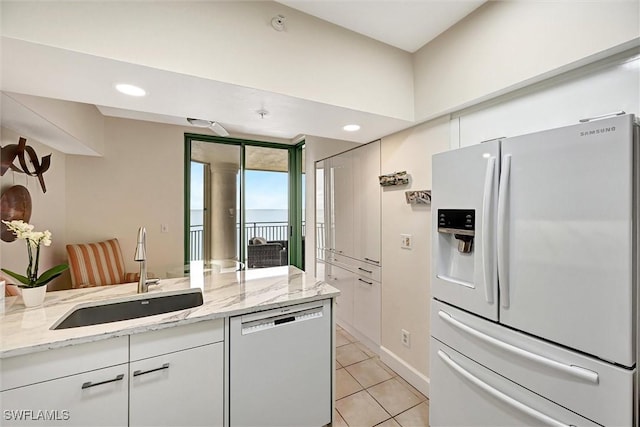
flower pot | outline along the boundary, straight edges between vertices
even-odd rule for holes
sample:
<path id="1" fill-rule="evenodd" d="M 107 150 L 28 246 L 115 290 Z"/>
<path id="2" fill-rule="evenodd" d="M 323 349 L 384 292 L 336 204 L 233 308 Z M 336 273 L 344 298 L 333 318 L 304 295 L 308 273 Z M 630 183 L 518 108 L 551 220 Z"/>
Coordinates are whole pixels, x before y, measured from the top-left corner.
<path id="1" fill-rule="evenodd" d="M 46 285 L 33 288 L 22 288 L 21 290 L 23 302 L 26 307 L 33 307 L 38 306 L 42 304 L 45 298 L 47 287 Z"/>

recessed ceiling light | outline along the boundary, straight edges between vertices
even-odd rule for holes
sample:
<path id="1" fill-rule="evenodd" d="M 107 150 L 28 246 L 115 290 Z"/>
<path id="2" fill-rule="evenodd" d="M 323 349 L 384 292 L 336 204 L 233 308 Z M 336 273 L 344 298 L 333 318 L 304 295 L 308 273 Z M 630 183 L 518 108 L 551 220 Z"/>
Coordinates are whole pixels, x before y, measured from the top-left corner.
<path id="1" fill-rule="evenodd" d="M 144 96 L 146 95 L 146 91 L 140 87 L 129 84 L 116 84 L 115 87 L 118 91 L 122 93 L 127 95 L 139 97 Z"/>
<path id="2" fill-rule="evenodd" d="M 360 128 L 360 126 L 356 124 L 348 124 L 350 125 L 346 125 L 342 128 L 346 131 L 351 132 L 358 131 Z"/>

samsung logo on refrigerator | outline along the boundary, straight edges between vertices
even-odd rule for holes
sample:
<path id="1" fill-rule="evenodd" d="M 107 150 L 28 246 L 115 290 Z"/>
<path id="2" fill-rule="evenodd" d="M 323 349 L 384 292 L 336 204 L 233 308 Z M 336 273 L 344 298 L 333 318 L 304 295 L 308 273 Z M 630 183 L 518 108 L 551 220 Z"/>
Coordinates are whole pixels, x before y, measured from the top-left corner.
<path id="1" fill-rule="evenodd" d="M 616 126 L 611 126 L 613 127 L 609 127 L 596 129 L 585 131 L 581 131 L 580 134 L 581 137 L 594 135 L 607 133 L 616 131 Z"/>

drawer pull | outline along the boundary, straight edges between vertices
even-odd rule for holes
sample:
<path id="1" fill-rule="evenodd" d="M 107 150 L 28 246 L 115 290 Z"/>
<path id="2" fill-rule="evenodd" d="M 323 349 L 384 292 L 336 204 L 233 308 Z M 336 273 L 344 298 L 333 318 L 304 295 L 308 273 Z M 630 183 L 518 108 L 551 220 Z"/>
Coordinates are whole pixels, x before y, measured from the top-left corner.
<path id="1" fill-rule="evenodd" d="M 379 261 L 368 258 L 365 257 L 364 260 L 378 264 L 381 262 Z"/>
<path id="2" fill-rule="evenodd" d="M 570 426 L 530 407 L 487 384 L 455 362 L 445 353 L 441 350 L 438 350 L 437 354 L 442 361 L 465 378 L 465 379 L 478 387 L 486 393 L 492 396 L 510 406 L 530 416 L 547 425 L 558 427 L 570 427 Z"/>
<path id="3" fill-rule="evenodd" d="M 569 365 L 537 354 L 502 341 L 477 330 L 454 318 L 448 313 L 441 310 L 437 313 L 441 319 L 452 326 L 496 347 L 520 357 L 558 371 L 560 371 L 582 380 L 597 384 L 599 383 L 599 377 L 598 373 L 591 370 L 574 365 Z"/>
<path id="4" fill-rule="evenodd" d="M 372 274 L 373 272 L 374 271 L 367 270 L 363 268 L 359 267 L 358 266 L 358 270 L 363 271 L 367 273 Z"/>
<path id="5" fill-rule="evenodd" d="M 115 382 L 122 380 L 123 380 L 124 376 L 124 374 L 119 374 L 118 376 L 113 379 L 99 382 L 95 383 L 91 382 L 91 381 L 83 383 L 81 389 L 85 389 L 105 384 Z"/>
<path id="6" fill-rule="evenodd" d="M 373 283 L 371 282 L 369 282 L 360 278 L 358 278 L 359 281 L 365 283 L 369 285 L 373 285 Z"/>
<path id="7" fill-rule="evenodd" d="M 145 371 L 139 370 L 134 371 L 133 374 L 134 377 L 150 373 L 166 369 L 168 369 L 170 365 L 169 363 L 166 363 L 161 366 L 161 367 Z"/>

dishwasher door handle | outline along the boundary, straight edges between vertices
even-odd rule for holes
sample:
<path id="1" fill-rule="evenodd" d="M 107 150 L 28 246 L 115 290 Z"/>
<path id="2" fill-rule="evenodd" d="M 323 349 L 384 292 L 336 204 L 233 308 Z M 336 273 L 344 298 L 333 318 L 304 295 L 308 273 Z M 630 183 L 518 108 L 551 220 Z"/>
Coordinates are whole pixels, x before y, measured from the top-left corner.
<path id="1" fill-rule="evenodd" d="M 296 320 L 295 316 L 288 316 L 290 317 L 282 318 L 278 319 L 274 321 L 274 324 L 277 325 L 281 324 L 286 323 L 292 322 Z"/>

